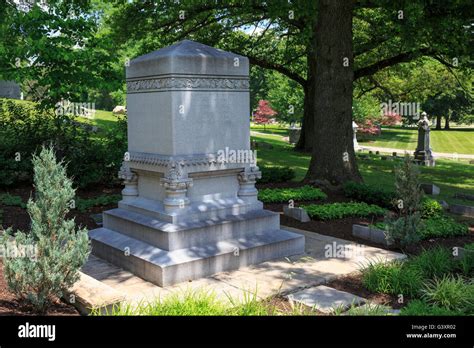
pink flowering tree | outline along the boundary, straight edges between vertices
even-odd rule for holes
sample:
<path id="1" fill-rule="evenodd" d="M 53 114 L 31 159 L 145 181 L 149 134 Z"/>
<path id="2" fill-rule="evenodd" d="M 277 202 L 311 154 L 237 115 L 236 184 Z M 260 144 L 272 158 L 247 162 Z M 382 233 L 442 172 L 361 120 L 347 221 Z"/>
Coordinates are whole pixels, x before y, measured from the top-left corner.
<path id="1" fill-rule="evenodd" d="M 263 124 L 264 126 L 264 131 L 265 129 L 266 124 L 267 124 L 271 122 L 271 118 L 277 114 L 277 112 L 271 108 L 270 103 L 266 100 L 261 100 L 258 102 L 258 106 L 254 114 L 254 120 L 253 118 L 254 123 L 259 124 Z"/>

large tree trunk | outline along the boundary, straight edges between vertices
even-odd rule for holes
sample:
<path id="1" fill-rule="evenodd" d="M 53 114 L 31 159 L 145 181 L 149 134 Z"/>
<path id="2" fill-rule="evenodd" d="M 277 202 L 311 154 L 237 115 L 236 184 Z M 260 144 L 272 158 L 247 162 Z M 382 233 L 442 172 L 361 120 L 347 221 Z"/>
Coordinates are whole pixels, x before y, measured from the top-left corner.
<path id="1" fill-rule="evenodd" d="M 319 0 L 317 8 L 318 14 L 315 33 L 316 45 L 316 59 L 314 101 L 314 133 L 312 157 L 306 179 L 311 181 L 319 180 L 338 185 L 350 180 L 361 181 L 362 179 L 358 170 L 353 143 L 352 114 L 353 64 L 352 29 L 352 22 L 353 0 L 338 1 L 330 0 Z M 342 63 L 348 60 L 348 66 Z"/>
<path id="2" fill-rule="evenodd" d="M 307 66 L 307 71 L 306 85 L 304 88 L 304 112 L 301 133 L 300 138 L 295 147 L 296 150 L 307 152 L 311 152 L 314 138 L 314 114 L 315 110 L 314 105 L 315 77 L 316 61 L 315 38 L 313 34 L 308 43 Z"/>
<path id="3" fill-rule="evenodd" d="M 435 129 L 437 130 L 441 130 L 442 126 L 441 127 L 442 115 L 437 115 L 436 118 L 436 125 Z"/>

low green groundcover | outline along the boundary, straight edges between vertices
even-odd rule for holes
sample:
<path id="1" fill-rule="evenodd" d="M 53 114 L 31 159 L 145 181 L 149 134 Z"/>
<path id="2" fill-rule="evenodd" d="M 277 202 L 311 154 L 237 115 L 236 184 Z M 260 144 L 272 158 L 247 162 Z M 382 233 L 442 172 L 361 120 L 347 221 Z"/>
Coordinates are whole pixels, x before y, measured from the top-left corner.
<path id="1" fill-rule="evenodd" d="M 334 203 L 318 205 L 306 205 L 302 207 L 312 219 L 323 220 L 328 220 L 339 219 L 347 217 L 359 217 L 382 216 L 386 213 L 385 209 L 375 205 L 362 202 L 351 202 L 347 203 Z"/>
<path id="2" fill-rule="evenodd" d="M 263 189 L 259 191 L 258 197 L 262 202 L 269 203 L 276 203 L 287 202 L 290 200 L 299 201 L 322 200 L 327 199 L 327 195 L 319 189 L 307 185 L 302 187 L 296 188 L 285 188 Z"/>

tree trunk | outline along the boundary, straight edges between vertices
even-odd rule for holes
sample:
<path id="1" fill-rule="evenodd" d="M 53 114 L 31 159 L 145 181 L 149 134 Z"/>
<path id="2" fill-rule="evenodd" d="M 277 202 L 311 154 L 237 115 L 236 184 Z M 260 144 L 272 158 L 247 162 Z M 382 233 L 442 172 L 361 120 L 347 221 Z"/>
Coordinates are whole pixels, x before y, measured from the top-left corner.
<path id="1" fill-rule="evenodd" d="M 451 129 L 450 128 L 450 115 L 448 112 L 448 114 L 445 118 L 445 125 L 444 129 L 447 130 Z"/>
<path id="2" fill-rule="evenodd" d="M 315 33 L 316 45 L 316 59 L 314 99 L 314 134 L 312 156 L 306 179 L 310 181 L 319 180 L 335 185 L 339 185 L 347 181 L 362 181 L 356 162 L 353 141 L 352 116 L 353 66 L 352 23 L 353 0 L 340 1 L 328 0 L 319 0 L 317 8 L 318 14 Z"/>
<path id="3" fill-rule="evenodd" d="M 442 117 L 441 115 L 437 115 L 436 118 L 436 125 L 435 129 L 437 130 L 441 130 L 442 126 L 441 127 Z"/>
<path id="4" fill-rule="evenodd" d="M 306 85 L 304 88 L 304 110 L 302 126 L 300 137 L 295 147 L 296 150 L 307 152 L 312 152 L 312 144 L 314 136 L 314 114 L 315 110 L 314 105 L 315 75 L 316 64 L 315 39 L 314 35 L 309 41 L 309 47 L 307 57 L 307 74 Z"/>

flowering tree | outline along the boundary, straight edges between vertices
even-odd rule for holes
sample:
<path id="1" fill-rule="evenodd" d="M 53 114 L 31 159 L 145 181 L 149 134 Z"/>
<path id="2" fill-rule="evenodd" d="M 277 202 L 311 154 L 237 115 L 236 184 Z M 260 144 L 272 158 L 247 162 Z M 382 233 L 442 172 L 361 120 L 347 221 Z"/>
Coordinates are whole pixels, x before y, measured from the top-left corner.
<path id="1" fill-rule="evenodd" d="M 383 114 L 381 121 L 381 125 L 386 126 L 393 126 L 401 123 L 402 122 L 402 118 L 401 115 L 398 114 L 393 112 L 388 112 Z"/>
<path id="2" fill-rule="evenodd" d="M 271 117 L 277 114 L 277 112 L 271 108 L 270 103 L 266 100 L 259 100 L 257 109 L 254 114 L 254 122 L 257 124 L 263 124 L 265 130 L 265 125 L 269 123 L 270 123 Z"/>

